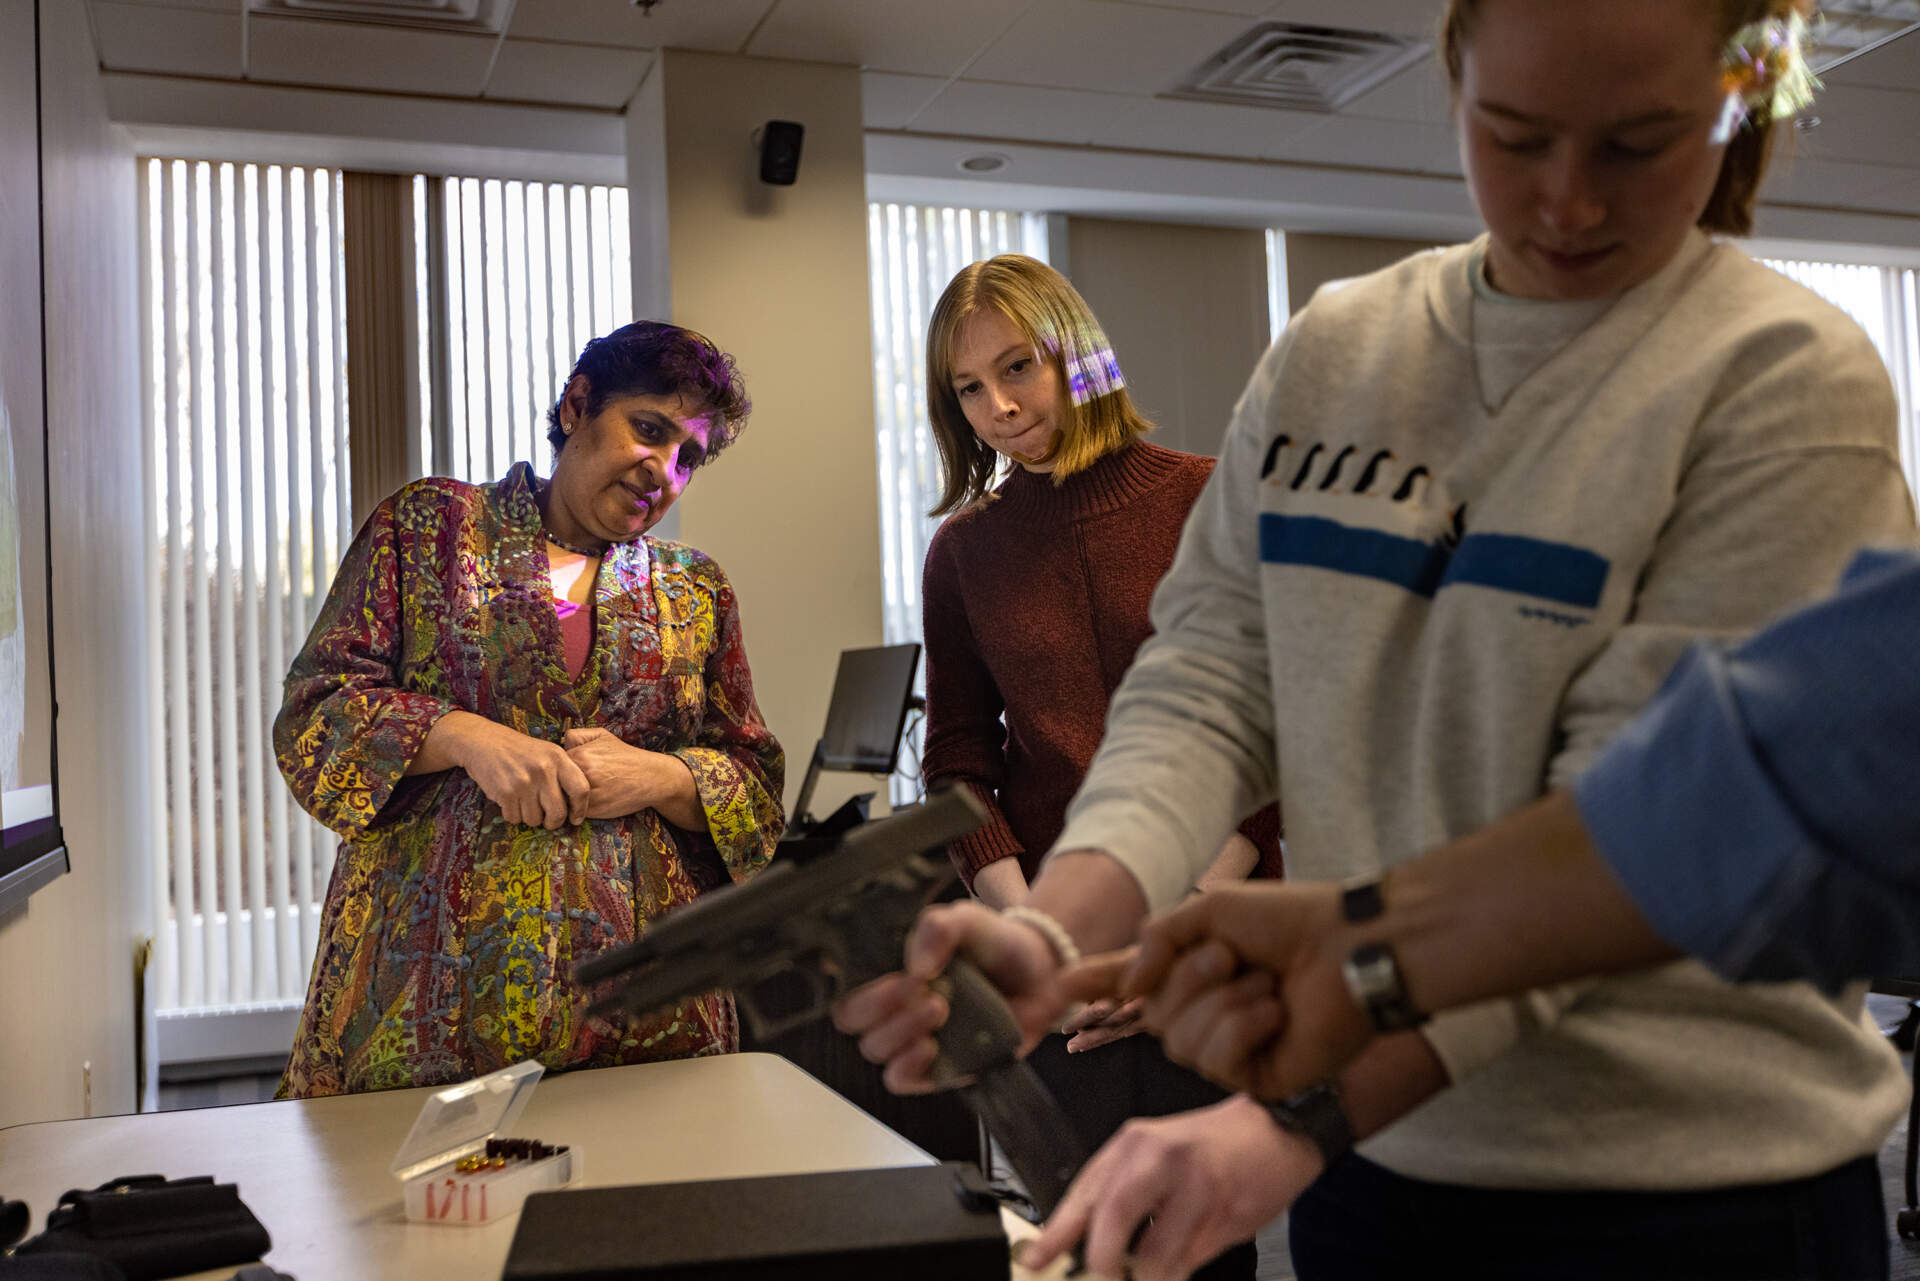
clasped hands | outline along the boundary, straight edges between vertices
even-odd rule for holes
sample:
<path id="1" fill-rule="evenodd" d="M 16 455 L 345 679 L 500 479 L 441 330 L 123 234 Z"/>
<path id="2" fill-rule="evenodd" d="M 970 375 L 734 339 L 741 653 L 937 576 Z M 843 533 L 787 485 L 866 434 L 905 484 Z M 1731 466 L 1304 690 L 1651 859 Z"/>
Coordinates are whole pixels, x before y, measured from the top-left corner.
<path id="1" fill-rule="evenodd" d="M 1136 946 L 1091 958 L 1059 976 L 1061 994 L 1070 1001 L 1138 1001 L 1140 1021 L 1159 1038 L 1168 1057 L 1229 1088 L 1270 1099 L 1285 1098 L 1329 1077 L 1358 1054 L 1375 1032 L 1347 990 L 1341 968 L 1354 942 L 1341 912 L 1337 885 L 1267 881 L 1220 888 L 1193 898 L 1143 924 Z"/>
<path id="2" fill-rule="evenodd" d="M 528 736 L 509 727 L 482 720 L 485 727 L 469 726 L 464 735 L 457 760 L 486 796 L 498 806 L 505 821 L 552 829 L 593 819 L 622 817 L 654 804 L 656 792 L 664 796 L 661 774 L 667 766 L 685 773 L 685 767 L 673 757 L 631 746 L 603 727 L 570 728 L 559 744 Z"/>
<path id="3" fill-rule="evenodd" d="M 1340 911 L 1338 886 L 1265 882 L 1219 888 L 1147 921 L 1135 946 L 1062 970 L 1039 932 L 971 903 L 929 909 L 908 942 L 905 971 L 859 989 L 837 1004 L 833 1016 L 840 1029 L 859 1036 L 862 1055 L 884 1065 L 887 1085 L 901 1093 L 934 1088 L 927 1074 L 936 1054 L 932 1035 L 946 1021 L 945 1001 L 929 983 L 962 949 L 1006 996 L 1032 1045 L 1077 1001 L 1133 1002 L 1145 1027 L 1159 1036 L 1169 1057 L 1247 1095 L 1281 1099 L 1328 1077 L 1358 1054 L 1372 1037 L 1372 1026 L 1347 992 L 1340 968 L 1352 942 Z M 1083 1169 L 1023 1259 L 1037 1270 L 1079 1241 L 1094 1272 L 1154 1280 L 1181 1277 L 1281 1213 L 1321 1170 L 1318 1152 L 1299 1136 L 1283 1132 L 1246 1096 L 1173 1117 L 1129 1122 Z"/>

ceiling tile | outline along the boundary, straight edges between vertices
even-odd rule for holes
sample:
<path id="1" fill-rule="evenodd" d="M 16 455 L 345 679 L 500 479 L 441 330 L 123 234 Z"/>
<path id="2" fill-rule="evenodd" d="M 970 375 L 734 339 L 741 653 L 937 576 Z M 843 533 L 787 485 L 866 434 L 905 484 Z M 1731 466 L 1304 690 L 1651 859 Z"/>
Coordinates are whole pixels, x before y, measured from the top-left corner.
<path id="1" fill-rule="evenodd" d="M 1289 138 L 1265 153 L 1267 159 L 1425 173 L 1458 172 L 1454 131 L 1446 126 L 1335 115 L 1324 119 L 1324 124 Z"/>
<path id="2" fill-rule="evenodd" d="M 899 129 L 908 127 L 915 117 L 948 83 L 943 77 L 906 75 L 868 71 L 861 76 L 864 125 L 872 129 Z"/>
<path id="3" fill-rule="evenodd" d="M 1811 113 L 1822 121 L 1817 128 L 1795 136 L 1796 154 L 1827 161 L 1844 160 L 1920 167 L 1920 92 L 1873 88 L 1834 86 L 1825 91 Z"/>
<path id="4" fill-rule="evenodd" d="M 1345 103 L 1338 114 L 1381 119 L 1401 120 L 1429 124 L 1451 125 L 1451 95 L 1443 72 L 1434 58 L 1427 55 L 1374 88 Z"/>
<path id="5" fill-rule="evenodd" d="M 1161 98 L 1125 99 L 1126 108 L 1118 123 L 1123 127 L 1126 147 L 1217 156 L 1262 157 L 1287 138 L 1320 126 L 1328 118 L 1317 113 L 1247 107 Z"/>
<path id="6" fill-rule="evenodd" d="M 241 0 L 126 0 L 126 2 L 147 7 L 158 7 L 202 10 L 239 15 L 244 7 Z M 97 0 L 91 7 L 96 9 L 100 3 L 111 3 L 111 0 Z"/>
<path id="7" fill-rule="evenodd" d="M 254 14 L 249 23 L 248 78 L 260 81 L 449 96 L 478 96 L 483 85 L 496 38 L 357 23 L 278 18 Z"/>
<path id="8" fill-rule="evenodd" d="M 1225 44 L 1249 29 L 1250 18 L 1118 3 L 1113 0 L 1040 0 L 967 70 L 968 79 L 1098 90 L 1148 96 L 1167 90 Z"/>
<path id="9" fill-rule="evenodd" d="M 1804 152 L 1778 157 L 1770 167 L 1759 197 L 1764 202 L 1822 207 L 1862 207 L 1872 202 L 1875 196 L 1886 192 L 1907 175 L 1920 176 L 1914 171 L 1875 165 L 1824 161 L 1810 158 Z"/>
<path id="10" fill-rule="evenodd" d="M 1857 58 L 1822 76 L 1829 86 L 1858 86 L 1897 89 L 1913 89 L 1920 86 L 1920 31 L 1912 32 Z"/>
<path id="11" fill-rule="evenodd" d="M 1282 21 L 1377 31 L 1410 36 L 1431 42 L 1434 38 L 1442 6 L 1427 0 L 1281 0 L 1268 9 L 1267 16 Z"/>
<path id="12" fill-rule="evenodd" d="M 1131 101 L 1123 96 L 1080 91 L 961 81 L 949 86 L 922 111 L 913 124 L 914 131 L 1016 141 L 1040 141 L 1112 146 L 1124 144 L 1125 131 L 1122 118 Z"/>
<path id="13" fill-rule="evenodd" d="M 1868 207 L 1911 216 L 1920 216 L 1920 170 L 1908 170 L 1904 176 L 1896 179 L 1888 186 L 1873 193 L 1866 202 Z"/>
<path id="14" fill-rule="evenodd" d="M 237 12 L 219 13 L 196 9 L 173 9 L 137 4 L 112 3 L 96 0 L 91 9 L 101 66 L 114 70 L 238 79 L 243 72 L 241 15 Z"/>
<path id="15" fill-rule="evenodd" d="M 634 48 L 670 47 L 718 52 L 739 52 L 756 25 L 768 14 L 776 0 L 664 0 L 649 13 L 624 0 L 516 0 L 508 34 L 517 37 Z"/>
<path id="16" fill-rule="evenodd" d="M 486 98 L 544 104 L 620 109 L 628 102 L 653 58 L 651 52 L 507 38 L 502 43 L 483 93 Z"/>
<path id="17" fill-rule="evenodd" d="M 948 76 L 958 75 L 974 56 L 993 42 L 1033 0 L 880 0 L 781 0 L 746 48 L 750 54 L 854 65 L 877 70 Z"/>
<path id="18" fill-rule="evenodd" d="M 1273 7 L 1275 0 L 1100 0 L 1104 3 L 1131 4 L 1153 8 L 1162 8 L 1188 12 L 1198 11 L 1240 15 L 1254 17 L 1260 16 Z"/>

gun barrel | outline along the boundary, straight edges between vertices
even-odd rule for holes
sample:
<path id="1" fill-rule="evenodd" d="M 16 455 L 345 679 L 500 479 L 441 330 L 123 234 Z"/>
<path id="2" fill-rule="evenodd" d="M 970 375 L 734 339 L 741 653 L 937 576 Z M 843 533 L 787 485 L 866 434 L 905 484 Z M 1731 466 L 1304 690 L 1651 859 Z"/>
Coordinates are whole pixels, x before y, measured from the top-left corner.
<path id="1" fill-rule="evenodd" d="M 682 958 L 681 963 L 671 964 L 658 960 L 631 974 L 612 993 L 592 1006 L 590 1012 L 604 1014 L 623 1011 L 636 1017 L 673 1005 L 703 993 L 748 985 L 763 976 L 730 964 L 731 958 L 721 954 Z"/>
<path id="2" fill-rule="evenodd" d="M 733 938 L 800 917 L 843 896 L 896 865 L 934 847 L 947 844 L 979 826 L 987 817 L 983 805 L 965 789 L 950 789 L 916 808 L 859 827 L 842 839 L 841 848 L 804 866 L 777 862 L 751 881 L 714 890 L 652 925 L 639 941 L 583 962 L 575 971 L 578 981 L 591 985 L 657 959 L 728 945 Z"/>

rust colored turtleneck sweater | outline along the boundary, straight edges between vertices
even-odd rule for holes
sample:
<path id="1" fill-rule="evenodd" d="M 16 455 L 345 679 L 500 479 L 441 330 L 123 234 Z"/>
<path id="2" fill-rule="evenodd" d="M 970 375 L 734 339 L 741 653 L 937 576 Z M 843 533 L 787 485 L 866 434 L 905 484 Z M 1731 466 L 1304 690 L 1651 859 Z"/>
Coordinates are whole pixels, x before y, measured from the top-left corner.
<path id="1" fill-rule="evenodd" d="M 1215 461 L 1138 441 L 1055 486 L 1050 477 L 1018 469 L 999 487 L 998 497 L 958 513 L 940 526 L 928 550 L 923 595 L 927 706 L 924 771 L 928 784 L 964 781 L 993 808 L 992 822 L 949 849 L 969 887 L 978 868 L 1002 858 L 1017 857 L 1030 881 L 1063 826 L 1065 812 L 1101 739 L 1111 695 L 1149 631 L 1152 591 L 1171 564 L 1183 523 Z M 1278 815 L 1271 805 L 1241 827 L 1262 854 L 1256 875 L 1280 875 Z"/>

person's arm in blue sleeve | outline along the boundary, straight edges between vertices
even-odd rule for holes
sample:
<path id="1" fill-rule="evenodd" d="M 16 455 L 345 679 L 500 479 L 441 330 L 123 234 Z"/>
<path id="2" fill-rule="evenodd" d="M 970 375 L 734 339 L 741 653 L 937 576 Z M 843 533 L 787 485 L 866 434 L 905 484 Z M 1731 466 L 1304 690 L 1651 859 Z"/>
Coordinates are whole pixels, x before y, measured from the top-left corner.
<path id="1" fill-rule="evenodd" d="M 1573 789 L 1581 817 L 1596 846 L 1658 934 L 1732 978 L 1809 978 L 1831 987 L 1863 975 L 1920 973 L 1920 555 L 1869 551 L 1858 556 L 1835 595 L 1776 623 L 1729 652 L 1697 648 L 1682 661 L 1647 711 L 1621 733 Z"/>

